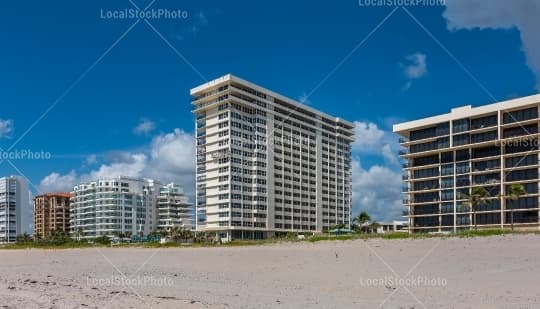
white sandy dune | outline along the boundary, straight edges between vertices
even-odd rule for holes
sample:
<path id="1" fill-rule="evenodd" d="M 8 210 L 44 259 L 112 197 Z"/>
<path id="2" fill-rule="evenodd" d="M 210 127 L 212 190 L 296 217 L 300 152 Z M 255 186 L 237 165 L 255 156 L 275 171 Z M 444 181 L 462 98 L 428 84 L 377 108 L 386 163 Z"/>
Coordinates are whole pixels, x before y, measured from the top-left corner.
<path id="1" fill-rule="evenodd" d="M 338 308 L 540 308 L 540 235 L 514 235 L 512 236 L 466 239 L 384 240 L 284 244 L 253 247 L 219 248 L 140 249 L 31 250 L 0 251 L 0 308 Z"/>

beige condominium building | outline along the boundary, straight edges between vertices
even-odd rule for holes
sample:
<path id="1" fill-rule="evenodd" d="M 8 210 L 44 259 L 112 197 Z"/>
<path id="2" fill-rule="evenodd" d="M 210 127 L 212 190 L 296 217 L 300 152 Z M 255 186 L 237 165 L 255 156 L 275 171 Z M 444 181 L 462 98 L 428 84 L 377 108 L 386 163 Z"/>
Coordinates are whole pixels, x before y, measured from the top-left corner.
<path id="1" fill-rule="evenodd" d="M 48 237 L 53 231 L 57 230 L 69 233 L 70 211 L 70 203 L 71 193 L 49 193 L 47 194 L 39 195 L 34 198 L 34 235 L 37 237 Z"/>
<path id="2" fill-rule="evenodd" d="M 261 239 L 288 232 L 306 232 L 315 233 L 338 224 L 350 226 L 351 198 L 351 146 L 354 136 L 354 124 L 339 118 L 331 116 L 247 81 L 231 75 L 226 75 L 191 90 L 192 102 L 196 119 L 196 161 L 197 167 L 196 224 L 197 230 L 215 233 L 224 241 L 236 239 Z"/>
<path id="3" fill-rule="evenodd" d="M 405 198 L 404 203 L 408 209 L 405 214 L 408 218 L 410 232 L 451 232 L 472 228 L 475 224 L 479 228 L 508 228 L 512 226 L 523 229 L 538 229 L 540 225 L 539 220 L 539 120 L 540 94 L 478 107 L 466 106 L 452 109 L 449 113 L 394 125 L 394 132 L 402 136 L 400 143 L 406 149 L 400 153 L 407 162 L 404 166 Z M 472 209 L 469 200 L 472 188 L 483 187 L 490 197 Z M 521 184 L 527 193 L 516 200 L 509 198 L 509 187 L 513 184 Z"/>

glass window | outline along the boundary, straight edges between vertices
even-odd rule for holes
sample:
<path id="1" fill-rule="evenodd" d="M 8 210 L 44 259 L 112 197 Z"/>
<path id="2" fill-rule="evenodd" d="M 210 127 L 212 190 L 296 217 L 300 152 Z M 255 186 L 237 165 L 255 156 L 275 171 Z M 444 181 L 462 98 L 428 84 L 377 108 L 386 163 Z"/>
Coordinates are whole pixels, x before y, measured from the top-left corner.
<path id="1" fill-rule="evenodd" d="M 470 139 L 469 134 L 461 134 L 459 135 L 455 135 L 453 138 L 453 146 L 457 146 L 469 144 L 470 143 Z"/>
<path id="2" fill-rule="evenodd" d="M 441 166 L 441 175 L 445 176 L 446 175 L 453 175 L 454 171 L 454 167 L 453 164 L 446 164 Z"/>
<path id="3" fill-rule="evenodd" d="M 469 150 L 465 149 L 466 150 L 460 150 L 456 152 L 456 161 L 462 161 L 469 160 L 470 158 Z"/>
<path id="4" fill-rule="evenodd" d="M 497 115 L 494 115 L 490 116 L 474 119 L 471 120 L 471 130 L 479 129 L 487 127 L 496 126 L 497 124 Z"/>
<path id="5" fill-rule="evenodd" d="M 469 119 L 459 119 L 461 120 L 457 120 L 453 121 L 453 133 L 457 133 L 464 132 L 469 130 Z"/>
<path id="6" fill-rule="evenodd" d="M 452 188 L 454 183 L 453 182 L 453 177 L 445 177 L 447 178 L 442 178 L 441 183 L 441 187 L 444 188 Z"/>
<path id="7" fill-rule="evenodd" d="M 468 173 L 470 172 L 469 163 L 470 162 L 461 162 L 456 164 L 456 174 L 463 174 Z"/>
<path id="8" fill-rule="evenodd" d="M 538 110 L 536 106 L 532 108 L 504 113 L 503 118 L 503 123 L 505 124 L 534 119 L 538 118 Z"/>
<path id="9" fill-rule="evenodd" d="M 449 122 L 445 122 L 445 123 L 438 124 L 436 128 L 436 135 L 439 136 L 449 135 L 450 133 L 450 129 Z"/>
<path id="10" fill-rule="evenodd" d="M 453 153 L 451 152 L 443 152 L 445 153 L 441 153 L 441 163 L 448 163 L 453 162 Z"/>

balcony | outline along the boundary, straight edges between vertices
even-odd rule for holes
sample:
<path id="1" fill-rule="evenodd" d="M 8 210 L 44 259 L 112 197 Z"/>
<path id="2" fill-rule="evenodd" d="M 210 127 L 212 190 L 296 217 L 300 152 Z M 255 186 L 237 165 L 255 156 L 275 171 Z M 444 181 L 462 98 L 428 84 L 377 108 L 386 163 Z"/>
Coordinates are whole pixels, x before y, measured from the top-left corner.
<path id="1" fill-rule="evenodd" d="M 409 152 L 406 150 L 401 150 L 397 153 L 401 156 L 403 156 L 408 154 Z"/>
<path id="2" fill-rule="evenodd" d="M 407 181 L 405 180 L 409 180 L 409 176 L 407 175 L 402 175 L 402 180 Z"/>
<path id="3" fill-rule="evenodd" d="M 402 165 L 402 166 L 404 169 L 412 167 L 413 166 L 409 163 L 405 163 L 403 164 Z"/>
<path id="4" fill-rule="evenodd" d="M 398 142 L 401 144 L 409 142 L 409 139 L 405 138 L 400 138 L 399 137 Z"/>

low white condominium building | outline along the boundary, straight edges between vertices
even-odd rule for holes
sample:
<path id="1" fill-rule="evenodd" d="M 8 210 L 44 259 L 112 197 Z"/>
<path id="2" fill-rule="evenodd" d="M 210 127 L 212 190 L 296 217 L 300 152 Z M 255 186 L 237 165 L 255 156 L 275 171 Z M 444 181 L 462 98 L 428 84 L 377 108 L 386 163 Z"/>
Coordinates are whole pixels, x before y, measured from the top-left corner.
<path id="1" fill-rule="evenodd" d="M 28 183 L 25 178 L 18 176 L 0 177 L 0 243 L 15 242 L 17 236 L 25 233 L 32 234 L 31 224 L 33 211 L 30 205 L 30 192 L 28 188 Z"/>
<path id="2" fill-rule="evenodd" d="M 408 217 L 410 232 L 442 232 L 469 229 L 475 225 L 479 228 L 507 228 L 536 229 L 540 228 L 539 215 L 539 152 L 539 115 L 540 95 L 530 96 L 478 107 L 467 106 L 452 109 L 450 113 L 394 125 L 394 131 L 403 137 L 400 141 L 401 145 L 407 149 L 400 154 L 407 162 L 404 166 L 406 186 L 404 190 L 407 197 L 403 203 L 409 208 L 405 215 Z M 470 202 L 473 189 L 477 192 L 483 187 L 490 197 L 479 203 L 473 203 L 473 210 Z M 512 184 L 521 184 L 527 193 L 517 199 L 509 194 L 509 189 Z"/>
<path id="3" fill-rule="evenodd" d="M 169 198 L 180 199 L 181 188 L 173 184 L 163 187 L 161 183 L 151 179 L 120 177 L 117 178 L 103 179 L 81 183 L 75 186 L 72 195 L 72 199 L 70 207 L 70 233 L 73 238 L 91 239 L 102 236 L 115 237 L 121 233 L 135 235 L 146 235 L 158 229 L 160 221 L 169 222 L 168 218 L 159 216 L 158 209 L 171 209 L 177 206 L 176 202 L 170 203 Z M 172 222 L 177 222 L 178 218 L 175 214 L 172 218 Z M 182 198 L 180 205 L 185 205 Z M 165 197 L 168 202 L 162 201 Z M 173 195 L 172 191 L 177 191 Z"/>
<path id="4" fill-rule="evenodd" d="M 169 231 L 176 228 L 183 229 L 192 230 L 192 226 L 193 204 L 189 203 L 187 196 L 184 193 L 183 188 L 176 184 L 172 183 L 160 188 L 157 200 L 158 214 L 158 230 L 162 230 Z"/>
<path id="5" fill-rule="evenodd" d="M 354 138 L 353 123 L 326 114 L 276 93 L 231 75 L 226 75 L 191 90 L 196 121 L 197 192 L 196 201 L 197 230 L 216 233 L 222 240 L 245 239 L 263 239 L 277 234 L 291 232 L 320 232 L 336 224 L 350 226 L 351 198 L 351 144 Z"/>

